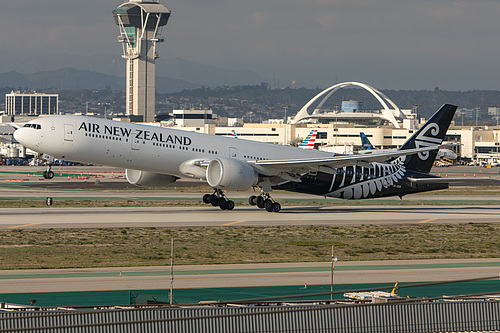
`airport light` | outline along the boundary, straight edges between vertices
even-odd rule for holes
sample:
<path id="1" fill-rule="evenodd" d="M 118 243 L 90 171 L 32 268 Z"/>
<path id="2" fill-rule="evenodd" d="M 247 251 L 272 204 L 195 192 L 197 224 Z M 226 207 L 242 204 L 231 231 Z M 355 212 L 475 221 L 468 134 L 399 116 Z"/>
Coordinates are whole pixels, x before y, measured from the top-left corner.
<path id="1" fill-rule="evenodd" d="M 330 295 L 331 297 L 331 301 L 333 301 L 333 294 L 334 276 L 334 265 L 338 260 L 338 259 L 334 254 L 334 245 L 332 245 L 331 265 L 331 291 Z"/>

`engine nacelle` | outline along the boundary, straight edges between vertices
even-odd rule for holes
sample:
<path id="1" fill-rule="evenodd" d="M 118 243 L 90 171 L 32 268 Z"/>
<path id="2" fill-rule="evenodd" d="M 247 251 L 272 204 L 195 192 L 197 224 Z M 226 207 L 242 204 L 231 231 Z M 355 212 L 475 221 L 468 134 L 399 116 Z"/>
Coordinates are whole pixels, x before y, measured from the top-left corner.
<path id="1" fill-rule="evenodd" d="M 210 162 L 206 171 L 206 177 L 209 185 L 215 188 L 236 191 L 244 191 L 249 189 L 258 183 L 258 176 L 255 170 L 249 165 L 233 159 L 218 158 L 211 161 Z"/>
<path id="2" fill-rule="evenodd" d="M 149 187 L 165 187 L 179 179 L 178 177 L 170 175 L 156 173 L 147 171 L 128 169 L 127 168 L 125 173 L 127 181 L 131 184 L 134 185 Z"/>

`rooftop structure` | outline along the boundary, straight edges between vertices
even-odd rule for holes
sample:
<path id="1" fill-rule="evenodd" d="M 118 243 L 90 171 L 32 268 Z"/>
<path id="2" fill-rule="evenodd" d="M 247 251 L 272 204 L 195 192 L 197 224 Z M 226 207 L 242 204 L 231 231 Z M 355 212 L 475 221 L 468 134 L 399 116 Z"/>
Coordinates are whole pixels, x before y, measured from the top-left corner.
<path id="1" fill-rule="evenodd" d="M 214 116 L 212 109 L 191 109 L 189 110 L 173 110 L 173 117 L 176 125 L 183 127 L 202 127 L 207 124 L 212 124 Z"/>
<path id="2" fill-rule="evenodd" d="M 380 125 L 385 122 L 390 122 L 395 128 L 401 128 L 402 121 L 407 118 L 404 112 L 397 107 L 395 103 L 382 93 L 376 89 L 368 85 L 357 82 L 344 82 L 332 86 L 324 90 L 318 94 L 307 103 L 304 106 L 293 119 L 293 124 L 307 120 L 316 120 L 320 122 L 327 122 L 356 123 L 365 125 L 369 124 L 376 125 Z M 379 101 L 383 108 L 378 112 L 359 112 L 360 103 L 356 101 L 351 101 L 343 103 L 345 110 L 339 111 L 333 111 L 327 110 L 325 113 L 322 108 L 326 101 L 338 90 L 348 86 L 356 86 L 365 89 L 369 92 Z M 320 100 L 314 109 L 312 114 L 309 113 L 309 109 Z"/>

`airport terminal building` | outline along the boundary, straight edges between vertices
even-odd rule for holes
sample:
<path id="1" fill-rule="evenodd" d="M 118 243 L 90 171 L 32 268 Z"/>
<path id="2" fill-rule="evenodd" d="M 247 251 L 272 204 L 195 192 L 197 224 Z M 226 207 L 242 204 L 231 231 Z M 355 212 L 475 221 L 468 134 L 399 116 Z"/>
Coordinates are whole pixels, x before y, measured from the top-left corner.
<path id="1" fill-rule="evenodd" d="M 27 116 L 54 115 L 58 115 L 58 94 L 49 94 L 32 92 L 28 93 L 16 91 L 17 92 L 12 91 L 10 94 L 6 94 L 6 114 L 9 116 L 20 116 L 18 115 Z"/>
<path id="2" fill-rule="evenodd" d="M 400 147 L 426 120 L 417 118 L 416 110 L 400 109 L 389 99 L 374 88 L 355 82 L 348 82 L 333 86 L 325 90 L 326 97 L 320 96 L 306 104 L 295 117 L 289 117 L 286 122 L 282 119 L 271 119 L 262 123 L 243 123 L 243 119 L 233 118 L 219 118 L 210 108 L 200 109 L 173 110 L 169 120 L 152 123 L 153 125 L 167 127 L 174 126 L 184 130 L 221 136 L 226 136 L 275 144 L 292 145 L 298 146 L 314 129 L 317 133 L 314 148 L 334 153 L 351 154 L 361 150 L 360 132 L 364 132 L 371 143 L 376 149 L 392 149 Z M 454 144 L 450 148 L 460 157 L 492 164 L 500 164 L 500 126 L 458 126 L 453 122 L 445 139 L 445 144 Z M 10 124 L 15 116 L 15 122 L 20 124 L 38 116 L 54 115 L 59 113 L 57 94 L 11 92 L 6 95 L 6 115 L 1 120 Z M 360 101 L 345 101 L 340 110 L 328 110 L 323 107 L 324 102 L 333 92 L 347 85 L 357 85 L 370 91 L 381 102 L 382 110 L 364 110 Z M 4 136 L 12 144 L 12 137 Z M 317 103 L 312 108 L 313 102 Z"/>

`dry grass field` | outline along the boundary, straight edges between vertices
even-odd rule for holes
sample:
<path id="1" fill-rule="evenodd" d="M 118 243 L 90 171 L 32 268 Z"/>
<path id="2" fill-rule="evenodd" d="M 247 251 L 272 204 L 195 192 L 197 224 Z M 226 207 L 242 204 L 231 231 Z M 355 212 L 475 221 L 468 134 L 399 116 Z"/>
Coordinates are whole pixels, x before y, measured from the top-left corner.
<path id="1" fill-rule="evenodd" d="M 174 238 L 175 264 L 186 264 L 246 263 L 253 262 L 330 261 L 331 245 L 335 245 L 336 255 L 340 260 L 422 259 L 439 258 L 477 258 L 500 257 L 500 225 L 493 224 L 439 225 L 424 225 L 331 227 L 325 226 L 261 227 L 144 228 L 84 229 L 64 229 L 30 230 L 14 229 L 0 231 L 0 269 L 90 267 L 168 265 L 170 260 L 170 240 Z"/>

